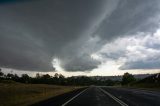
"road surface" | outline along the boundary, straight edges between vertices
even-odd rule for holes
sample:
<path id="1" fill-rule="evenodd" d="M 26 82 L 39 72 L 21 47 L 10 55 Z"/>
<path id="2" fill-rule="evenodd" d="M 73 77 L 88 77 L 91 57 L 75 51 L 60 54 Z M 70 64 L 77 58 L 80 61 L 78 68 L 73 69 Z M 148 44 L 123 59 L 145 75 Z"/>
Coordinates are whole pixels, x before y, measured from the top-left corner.
<path id="1" fill-rule="evenodd" d="M 81 89 L 71 92 L 55 97 L 45 101 L 43 101 L 33 105 L 34 106 L 160 106 L 160 92 L 156 91 L 150 91 L 138 89 L 119 88 L 113 87 L 101 87 L 94 86 L 83 89 Z"/>

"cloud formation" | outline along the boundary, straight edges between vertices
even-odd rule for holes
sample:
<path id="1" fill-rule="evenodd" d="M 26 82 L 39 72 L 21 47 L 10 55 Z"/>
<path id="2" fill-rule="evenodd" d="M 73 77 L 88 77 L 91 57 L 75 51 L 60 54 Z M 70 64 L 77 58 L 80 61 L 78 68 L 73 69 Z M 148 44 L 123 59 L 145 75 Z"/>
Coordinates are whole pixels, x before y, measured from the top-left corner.
<path id="1" fill-rule="evenodd" d="M 96 68 L 100 65 L 102 61 L 95 59 L 93 59 L 91 55 L 95 53 L 99 53 L 105 57 L 109 57 L 110 59 L 117 60 L 123 57 L 126 57 L 126 63 L 119 69 L 136 68 L 135 66 L 129 66 L 133 63 L 130 59 L 130 55 L 126 56 L 126 48 L 121 47 L 121 45 L 115 46 L 110 43 L 120 37 L 129 36 L 133 36 L 139 32 L 144 32 L 143 37 L 147 33 L 152 33 L 157 30 L 159 19 L 159 14 L 160 6 L 159 0 L 153 0 L 155 1 L 147 0 L 122 0 L 124 1 L 116 0 L 81 0 L 77 1 L 73 0 L 36 0 L 34 1 L 18 2 L 1 4 L 0 8 L 0 65 L 2 67 L 7 67 L 17 69 L 33 71 L 55 71 L 54 66 L 52 66 L 52 62 L 54 58 L 58 59 L 62 68 L 67 71 L 90 71 Z M 159 49 L 159 44 L 152 40 L 154 43 L 144 43 L 147 47 Z M 101 51 L 106 43 L 111 46 L 112 50 L 106 50 L 102 53 Z M 122 39 L 120 42 L 125 43 Z M 151 66 L 157 68 L 157 66 Z"/>
<path id="2" fill-rule="evenodd" d="M 153 33 L 137 33 L 137 34 L 124 37 L 116 39 L 116 40 L 111 43 L 109 43 L 102 47 L 102 49 L 96 53 L 104 61 L 114 61 L 118 64 L 120 64 L 119 70 L 139 69 L 160 69 L 159 62 L 160 64 L 160 47 L 159 49 L 160 43 L 160 29 L 159 29 Z"/>
<path id="3" fill-rule="evenodd" d="M 128 53 L 126 53 L 126 60 L 124 64 L 119 68 L 122 69 L 160 69 L 160 65 L 159 67 L 160 61 L 160 47 L 159 49 L 160 41 L 160 30 L 157 30 L 155 33 L 151 34 L 145 34 L 145 37 L 141 38 L 137 39 L 139 38 L 134 38 L 135 45 L 129 46 L 126 48 Z"/>

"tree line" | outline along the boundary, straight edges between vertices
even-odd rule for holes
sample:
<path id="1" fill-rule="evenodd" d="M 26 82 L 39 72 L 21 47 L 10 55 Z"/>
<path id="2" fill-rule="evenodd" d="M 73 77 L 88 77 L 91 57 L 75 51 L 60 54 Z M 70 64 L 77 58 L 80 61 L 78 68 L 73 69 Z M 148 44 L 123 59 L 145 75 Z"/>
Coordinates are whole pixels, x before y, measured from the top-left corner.
<path id="1" fill-rule="evenodd" d="M 40 75 L 42 74 L 37 73 L 35 77 L 31 77 L 27 74 L 23 74 L 20 76 L 19 76 L 16 74 L 9 73 L 5 75 L 1 70 L 0 68 L 0 81 L 5 80 L 10 80 L 22 83 L 40 84 L 48 84 L 65 85 L 78 85 L 82 86 L 95 85 L 102 85 L 109 86 L 118 85 L 123 84 L 121 85 L 126 85 L 135 81 L 136 81 L 136 80 L 133 75 L 129 74 L 130 73 L 125 73 L 123 76 L 122 81 L 117 81 L 119 80 L 115 81 L 114 79 L 114 81 L 110 79 L 102 80 L 98 79 L 85 76 L 81 76 L 73 77 L 75 76 L 69 77 L 67 77 L 67 78 L 61 74 L 55 73 L 54 76 L 52 76 L 48 74 Z"/>

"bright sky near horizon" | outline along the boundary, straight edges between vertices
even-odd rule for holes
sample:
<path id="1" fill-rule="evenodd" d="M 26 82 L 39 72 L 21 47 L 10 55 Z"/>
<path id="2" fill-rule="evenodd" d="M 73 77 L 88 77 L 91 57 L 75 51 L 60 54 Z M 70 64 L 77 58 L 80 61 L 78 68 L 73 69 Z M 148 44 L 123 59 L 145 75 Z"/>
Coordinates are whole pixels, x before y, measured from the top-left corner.
<path id="1" fill-rule="evenodd" d="M 12 71 L 19 74 L 26 73 L 33 75 L 38 72 L 41 73 L 48 73 L 52 75 L 56 72 L 60 73 L 66 76 L 84 75 L 91 76 L 100 75 L 104 76 L 117 75 L 121 75 L 125 72 L 129 72 L 133 74 L 155 73 L 160 72 L 160 4 L 160 0 L 82 0 L 25 0 L 21 1 L 17 0 L 6 0 L 0 2 L 0 65 L 5 73 Z"/>

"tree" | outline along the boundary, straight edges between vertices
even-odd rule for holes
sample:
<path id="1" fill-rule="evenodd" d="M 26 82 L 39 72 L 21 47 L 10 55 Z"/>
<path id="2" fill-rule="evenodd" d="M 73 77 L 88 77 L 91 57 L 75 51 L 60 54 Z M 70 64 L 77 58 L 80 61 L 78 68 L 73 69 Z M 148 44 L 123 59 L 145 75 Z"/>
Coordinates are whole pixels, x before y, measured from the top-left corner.
<path id="1" fill-rule="evenodd" d="M 31 78 L 27 75 L 29 74 L 22 74 L 21 78 L 24 83 L 28 83 L 30 79 Z"/>
<path id="2" fill-rule="evenodd" d="M 1 70 L 0 68 L 0 76 L 1 78 L 4 74 Z"/>
<path id="3" fill-rule="evenodd" d="M 19 81 L 20 78 L 19 77 L 17 74 L 14 74 L 13 78 L 12 76 L 12 80 L 17 81 Z"/>
<path id="4" fill-rule="evenodd" d="M 59 74 L 57 73 L 55 73 L 54 77 L 57 78 L 59 77 Z"/>
<path id="5" fill-rule="evenodd" d="M 114 81 L 110 80 L 112 79 L 107 79 L 105 82 L 107 86 L 113 86 L 114 85 Z"/>
<path id="6" fill-rule="evenodd" d="M 41 75 L 38 73 L 36 73 L 36 78 L 39 79 L 41 78 Z"/>
<path id="7" fill-rule="evenodd" d="M 15 76 L 13 74 L 9 73 L 7 74 L 7 78 L 11 79 Z"/>
<path id="8" fill-rule="evenodd" d="M 41 77 L 44 79 L 50 79 L 52 77 L 48 74 L 46 74 Z"/>
<path id="9" fill-rule="evenodd" d="M 59 74 L 59 79 L 64 79 L 65 77 L 61 74 Z"/>
<path id="10" fill-rule="evenodd" d="M 127 72 L 126 74 L 125 72 L 122 78 L 122 85 L 127 85 L 132 82 L 136 81 L 136 80 L 132 74 L 130 74 Z"/>
<path id="11" fill-rule="evenodd" d="M 65 77 L 61 74 L 59 74 L 59 78 L 58 81 L 59 79 L 59 84 L 64 85 L 65 83 Z"/>

